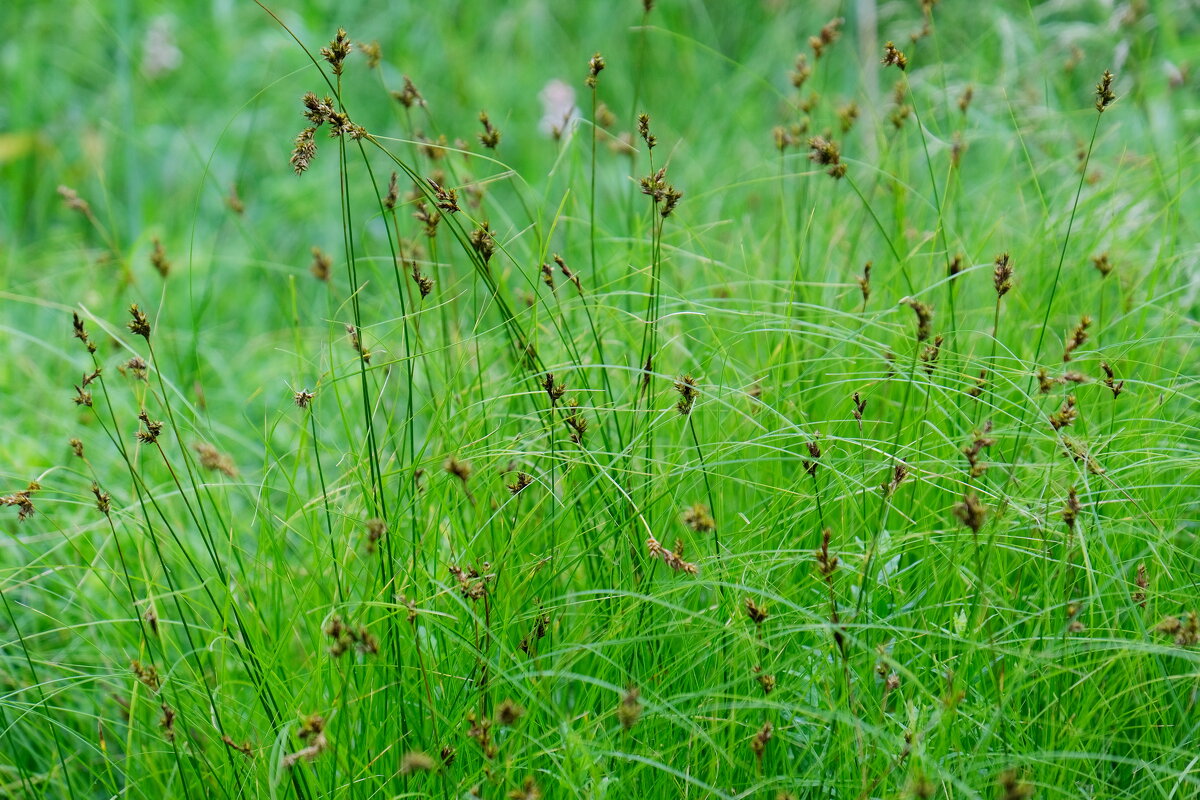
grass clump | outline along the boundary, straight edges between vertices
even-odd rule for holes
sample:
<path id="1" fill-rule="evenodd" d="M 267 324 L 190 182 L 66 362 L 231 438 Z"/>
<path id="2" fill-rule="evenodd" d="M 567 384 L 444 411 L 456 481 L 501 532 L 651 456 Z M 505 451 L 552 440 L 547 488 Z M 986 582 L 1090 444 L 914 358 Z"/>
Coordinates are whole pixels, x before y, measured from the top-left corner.
<path id="1" fill-rule="evenodd" d="M 0 427 L 0 797 L 131 797 L 1184 797 L 1196 794 L 1197 548 L 1196 141 L 1186 67 L 1197 55 L 1198 23 L 1155 7 L 835 3 L 478 5 L 457 9 L 346 10 L 344 20 L 263 5 L 152 19 L 101 3 L 43 87 L 18 73 L 13 97 L 29 106 L 29 129 L 0 140 L 4 234 Z M 30 10 L 18 51 L 48 41 L 54 3 Z M 91 101 L 80 76 L 88 63 L 112 63 L 112 97 Z M 88 120 L 75 140 L 57 128 L 68 111 Z"/>

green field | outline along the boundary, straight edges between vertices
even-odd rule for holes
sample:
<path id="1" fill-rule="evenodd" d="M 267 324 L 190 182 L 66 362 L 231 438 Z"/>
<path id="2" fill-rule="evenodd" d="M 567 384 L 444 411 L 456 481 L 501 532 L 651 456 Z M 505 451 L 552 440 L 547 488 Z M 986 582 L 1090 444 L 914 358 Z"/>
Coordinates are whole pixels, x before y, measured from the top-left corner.
<path id="1" fill-rule="evenodd" d="M 515 798 L 792 798 L 1200 798 L 1200 7 L 1195 0 L 1017 2 L 829 0 L 447 0 L 441 3 L 92 0 L 15 0 L 0 20 L 0 798 Z"/>

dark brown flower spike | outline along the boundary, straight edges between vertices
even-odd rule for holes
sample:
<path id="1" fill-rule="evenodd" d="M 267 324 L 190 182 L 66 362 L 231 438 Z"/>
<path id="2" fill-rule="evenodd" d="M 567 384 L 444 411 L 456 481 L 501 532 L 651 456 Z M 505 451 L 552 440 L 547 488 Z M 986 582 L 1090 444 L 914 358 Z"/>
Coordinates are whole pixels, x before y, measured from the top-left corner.
<path id="1" fill-rule="evenodd" d="M 810 37 L 809 42 L 816 59 L 820 59 L 829 45 L 837 41 L 840 37 L 841 29 L 844 19 L 840 17 L 831 20 L 820 30 L 819 35 Z"/>
<path id="2" fill-rule="evenodd" d="M 28 484 L 27 488 L 6 496 L 0 496 L 0 506 L 16 507 L 18 511 L 18 521 L 22 522 L 35 514 L 35 507 L 30 497 L 42 488 L 35 480 Z"/>
<path id="3" fill-rule="evenodd" d="M 906 298 L 903 302 L 913 310 L 916 316 L 918 325 L 916 335 L 918 341 L 924 341 L 928 339 L 932 332 L 931 324 L 933 313 L 933 307 L 929 304 L 914 298 Z"/>
<path id="4" fill-rule="evenodd" d="M 643 706 L 639 700 L 639 690 L 635 687 L 630 686 L 623 695 L 617 709 L 617 717 L 624 730 L 632 729 L 642 714 Z"/>
<path id="5" fill-rule="evenodd" d="M 1114 399 L 1120 395 L 1123 389 L 1125 380 L 1115 381 L 1115 376 L 1111 366 L 1106 362 L 1101 362 L 1101 367 L 1106 376 L 1102 383 L 1111 391 Z"/>
<path id="6" fill-rule="evenodd" d="M 892 41 L 888 41 L 885 46 L 885 51 L 881 63 L 885 66 L 896 66 L 902 71 L 906 70 L 908 60 L 904 53 L 897 48 Z"/>
<path id="7" fill-rule="evenodd" d="M 697 503 L 684 510 L 681 516 L 681 520 L 685 526 L 697 533 L 710 533 L 715 530 L 716 524 L 707 506 L 702 503 Z"/>
<path id="8" fill-rule="evenodd" d="M 1098 112 L 1102 113 L 1117 99 L 1111 88 L 1114 77 L 1110 71 L 1106 69 L 1096 87 L 1096 108 Z"/>
<path id="9" fill-rule="evenodd" d="M 478 139 L 483 146 L 493 150 L 498 146 L 502 134 L 491 122 L 489 117 L 486 111 L 481 111 L 479 115 L 479 120 L 485 130 L 478 134 Z"/>
<path id="10" fill-rule="evenodd" d="M 1070 361 L 1075 351 L 1086 342 L 1088 338 L 1087 330 L 1093 321 L 1089 315 L 1083 315 L 1078 324 L 1068 335 L 1065 345 L 1062 359 L 1064 363 Z"/>
<path id="11" fill-rule="evenodd" d="M 84 343 L 89 353 L 95 353 L 97 348 L 87 332 L 83 321 L 76 312 L 73 312 L 73 336 Z"/>
<path id="12" fill-rule="evenodd" d="M 679 377 L 674 385 L 675 391 L 680 394 L 680 398 L 676 405 L 677 410 L 681 415 L 686 416 L 691 413 L 695 401 L 698 396 L 698 391 L 696 381 L 691 375 L 686 374 Z"/>
<path id="13" fill-rule="evenodd" d="M 995 260 L 994 273 L 994 287 L 998 298 L 1003 297 L 1012 287 L 1012 281 L 1013 271 L 1008 253 L 1004 252 L 997 256 Z"/>
<path id="14" fill-rule="evenodd" d="M 378 67 L 381 61 L 382 55 L 381 47 L 378 41 L 373 41 L 368 44 L 360 44 L 360 50 L 366 58 L 368 69 L 374 69 Z"/>
<path id="15" fill-rule="evenodd" d="M 162 278 L 168 277 L 171 269 L 171 263 L 168 259 L 162 244 L 158 237 L 153 237 L 153 248 L 150 260 L 152 265 Z"/>
<path id="16" fill-rule="evenodd" d="M 310 271 L 313 276 L 319 280 L 326 282 L 330 280 L 332 264 L 331 258 L 318 247 L 314 246 L 311 249 L 313 259 L 310 266 Z"/>
<path id="17" fill-rule="evenodd" d="M 140 336 L 148 340 L 151 332 L 151 326 L 146 314 L 140 310 L 137 304 L 132 304 L 129 309 L 131 319 L 128 324 L 128 329 L 135 335 Z"/>
<path id="18" fill-rule="evenodd" d="M 812 74 L 812 70 L 808 63 L 807 58 L 803 53 L 796 55 L 794 67 L 790 75 L 790 79 L 793 86 L 798 89 L 802 88 L 805 83 Z"/>
<path id="19" fill-rule="evenodd" d="M 598 52 L 593 55 L 589 61 L 589 71 L 585 82 L 588 88 L 595 89 L 597 84 L 597 78 L 599 73 L 607 66 L 604 57 Z"/>
<path id="20" fill-rule="evenodd" d="M 967 493 L 960 502 L 954 506 L 954 514 L 963 524 L 977 534 L 982 527 L 986 517 L 986 510 L 978 496 L 973 493 Z"/>
<path id="21" fill-rule="evenodd" d="M 408 75 L 402 76 L 403 84 L 403 89 L 399 91 L 393 91 L 392 95 L 395 100 L 407 109 L 411 109 L 414 105 L 424 107 L 426 104 L 424 99 L 413 83 Z"/>
<path id="22" fill-rule="evenodd" d="M 137 432 L 137 439 L 141 442 L 147 444 L 152 444 L 156 443 L 161 433 L 164 423 L 158 420 L 153 420 L 149 418 L 147 413 L 144 409 L 138 414 L 138 419 L 144 423 L 146 430 Z"/>
<path id="23" fill-rule="evenodd" d="M 642 112 L 638 117 L 637 122 L 639 134 L 647 146 L 647 148 L 652 150 L 655 146 L 657 142 L 656 137 L 650 132 L 649 123 L 649 116 Z"/>
<path id="24" fill-rule="evenodd" d="M 841 160 L 840 149 L 837 143 L 824 137 L 818 136 L 809 139 L 808 145 L 810 149 L 809 159 L 819 165 L 828 167 L 827 174 L 836 179 L 842 178 L 846 173 L 846 166 Z"/>
<path id="25" fill-rule="evenodd" d="M 675 571 L 696 576 L 698 572 L 697 565 L 683 560 L 684 545 L 682 539 L 676 539 L 674 550 L 669 550 L 662 546 L 655 537 L 651 536 L 646 541 L 647 548 L 651 556 L 661 558 L 666 565 Z"/>
<path id="26" fill-rule="evenodd" d="M 1067 500 L 1061 513 L 1062 519 L 1068 530 L 1073 532 L 1075 528 L 1077 517 L 1082 508 L 1078 498 L 1076 488 L 1072 485 L 1068 491 Z"/>
<path id="27" fill-rule="evenodd" d="M 325 60 L 331 64 L 334 74 L 340 76 L 343 72 L 345 59 L 351 50 L 352 46 L 344 29 L 339 28 L 334 38 L 327 47 L 321 49 L 320 53 Z"/>
<path id="28" fill-rule="evenodd" d="M 303 174 L 309 167 L 316 154 L 315 133 L 317 127 L 306 127 L 296 137 L 290 161 L 294 171 L 297 175 Z"/>
<path id="29" fill-rule="evenodd" d="M 1072 424 L 1078 416 L 1078 412 L 1076 408 L 1076 399 L 1074 395 L 1068 395 L 1060 407 L 1058 411 L 1049 416 L 1049 420 L 1053 429 L 1057 431 Z"/>

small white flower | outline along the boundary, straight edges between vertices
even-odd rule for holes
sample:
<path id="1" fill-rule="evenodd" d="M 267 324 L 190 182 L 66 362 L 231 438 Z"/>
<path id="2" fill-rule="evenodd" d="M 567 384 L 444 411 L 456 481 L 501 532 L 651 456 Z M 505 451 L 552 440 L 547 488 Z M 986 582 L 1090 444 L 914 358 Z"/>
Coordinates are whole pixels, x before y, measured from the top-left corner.
<path id="1" fill-rule="evenodd" d="M 563 135 L 569 134 L 580 119 L 579 111 L 575 103 L 575 91 L 570 85 L 557 79 L 548 82 L 539 94 L 539 98 L 543 106 L 543 115 L 539 123 L 539 131 L 545 135 L 553 135 L 556 131 Z"/>
<path id="2" fill-rule="evenodd" d="M 142 71 L 151 79 L 178 69 L 182 62 L 182 53 L 176 43 L 170 18 L 166 16 L 159 16 L 152 21 L 143 41 Z"/>

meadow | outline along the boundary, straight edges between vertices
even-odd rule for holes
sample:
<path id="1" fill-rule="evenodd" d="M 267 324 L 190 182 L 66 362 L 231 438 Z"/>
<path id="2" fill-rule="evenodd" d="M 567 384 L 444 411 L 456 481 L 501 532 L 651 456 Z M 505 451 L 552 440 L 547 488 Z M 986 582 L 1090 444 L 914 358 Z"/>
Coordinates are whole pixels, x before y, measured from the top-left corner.
<path id="1" fill-rule="evenodd" d="M 397 3 L 99 0 L 20 0 L 0 13 L 0 493 L 0 798 L 514 798 L 855 798 L 1200 798 L 1200 224 L 1200 8 L 1194 1 L 658 0 Z"/>

